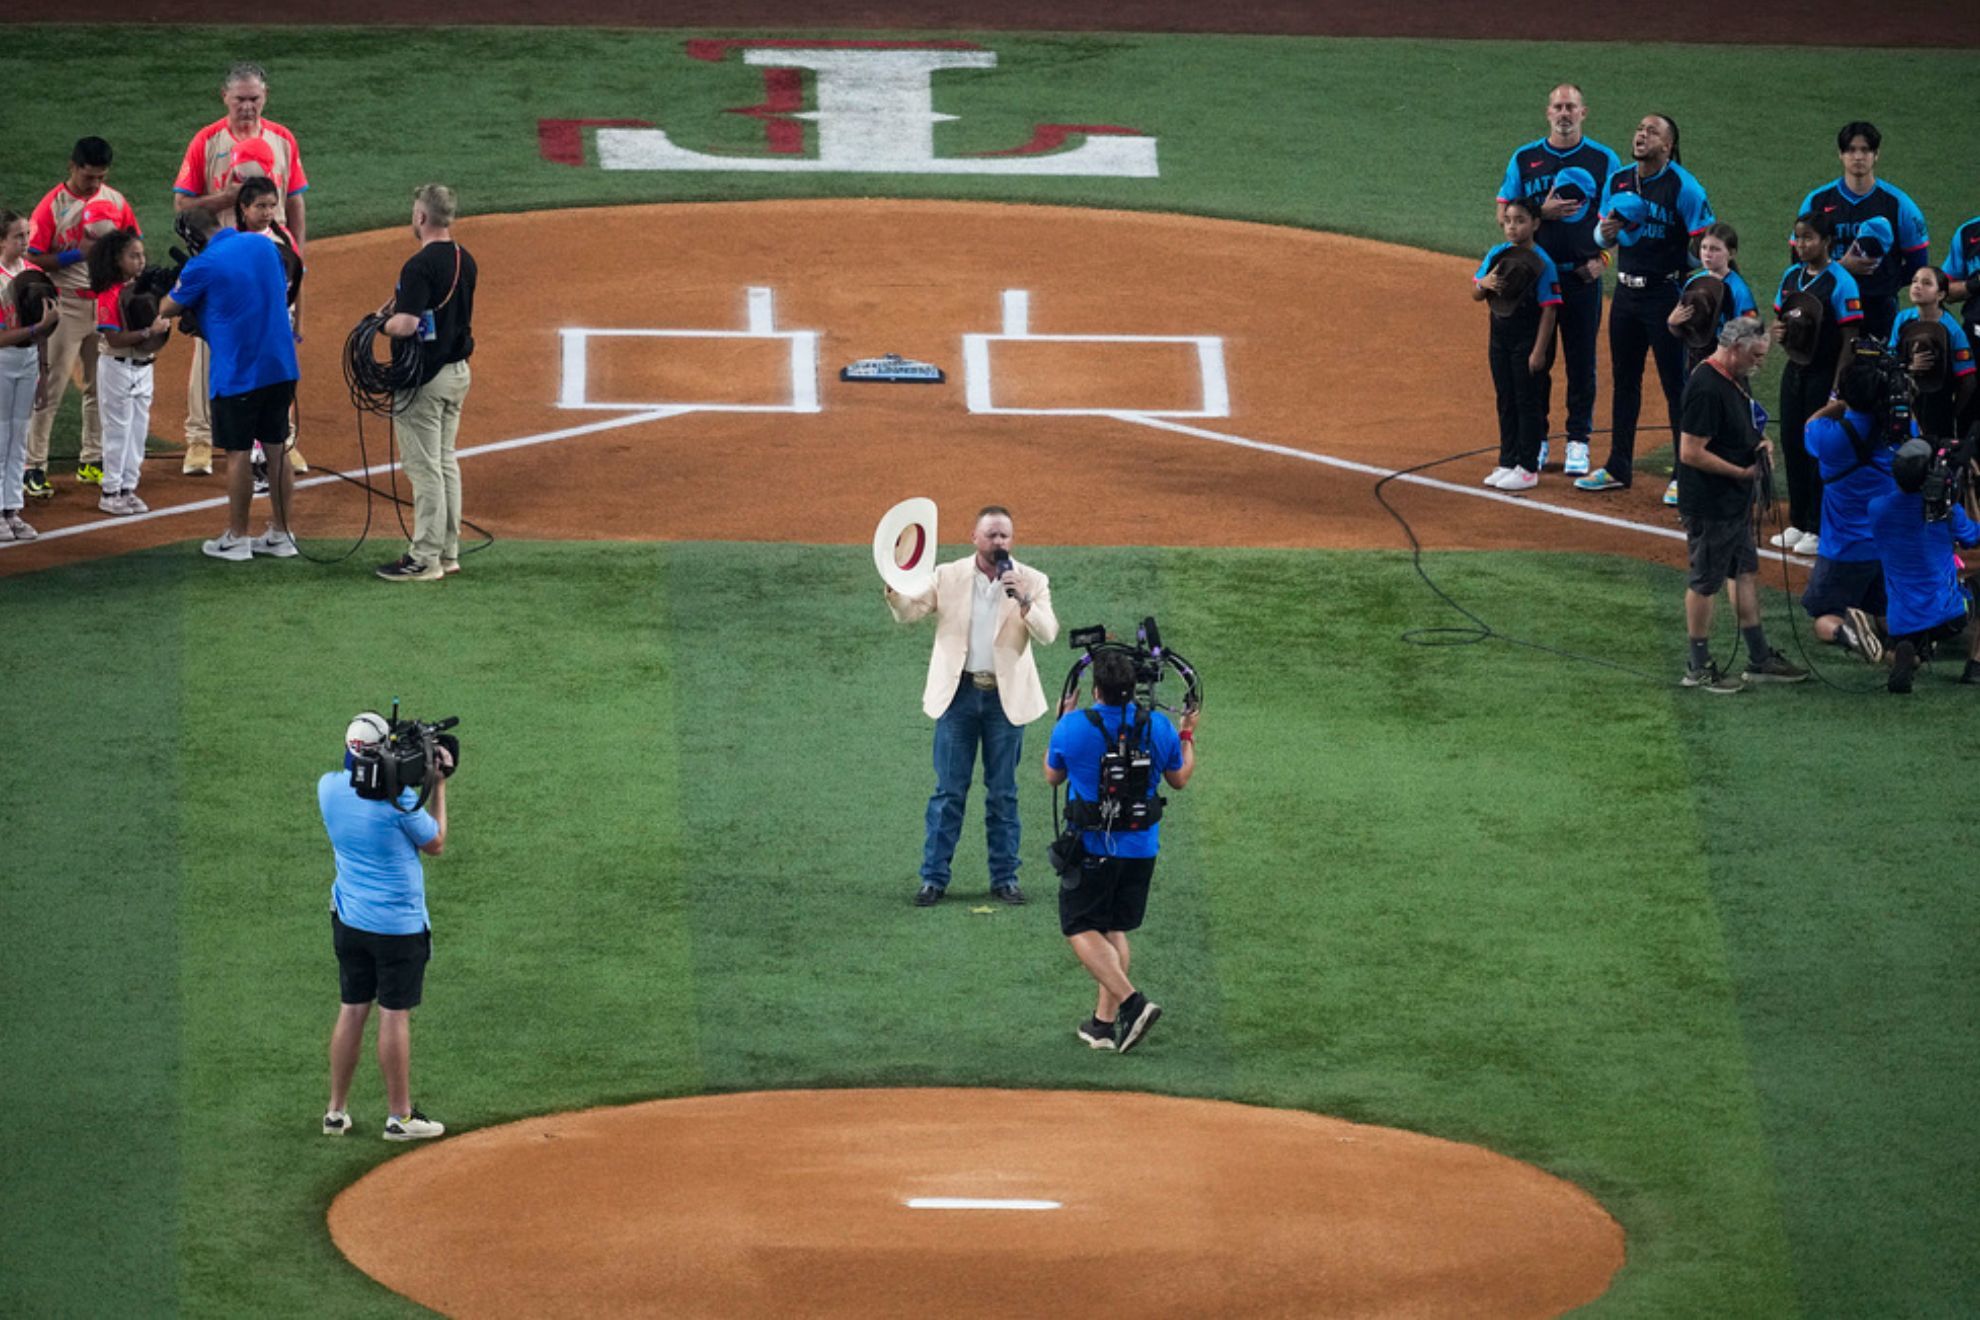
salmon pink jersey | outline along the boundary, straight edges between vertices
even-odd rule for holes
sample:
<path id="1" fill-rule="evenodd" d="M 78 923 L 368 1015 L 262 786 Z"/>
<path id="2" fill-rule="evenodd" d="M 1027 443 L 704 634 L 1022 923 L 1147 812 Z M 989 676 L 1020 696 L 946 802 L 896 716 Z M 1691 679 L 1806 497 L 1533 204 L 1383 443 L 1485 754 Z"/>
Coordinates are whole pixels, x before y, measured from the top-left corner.
<path id="1" fill-rule="evenodd" d="M 177 194 L 196 197 L 221 191 L 240 182 L 235 170 L 235 155 L 241 142 L 230 130 L 224 117 L 198 132 L 189 144 L 173 189 Z M 308 184 L 295 137 L 286 127 L 263 118 L 258 141 L 266 146 L 273 158 L 272 168 L 263 163 L 263 172 L 274 181 L 285 199 L 307 190 Z M 234 225 L 231 210 L 221 216 L 223 225 Z"/>
<path id="2" fill-rule="evenodd" d="M 79 248 L 87 225 L 107 220 L 116 228 L 139 229 L 135 212 L 121 193 L 105 184 L 88 198 L 77 197 L 64 181 L 49 192 L 33 210 L 28 250 L 43 255 Z M 80 261 L 49 271 L 52 281 L 63 290 L 87 291 L 89 283 L 85 263 Z"/>
<path id="3" fill-rule="evenodd" d="M 10 270 L 0 263 L 0 330 L 21 329 L 20 314 L 12 288 L 12 282 L 28 268 L 24 261 L 20 267 Z"/>

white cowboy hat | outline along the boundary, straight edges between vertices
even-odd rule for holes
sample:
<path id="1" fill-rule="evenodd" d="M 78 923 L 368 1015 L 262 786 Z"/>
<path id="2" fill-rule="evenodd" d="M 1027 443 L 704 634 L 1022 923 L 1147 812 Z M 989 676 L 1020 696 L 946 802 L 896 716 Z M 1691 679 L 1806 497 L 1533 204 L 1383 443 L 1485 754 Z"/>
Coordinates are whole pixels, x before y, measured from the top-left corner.
<path id="1" fill-rule="evenodd" d="M 937 505 L 926 497 L 915 497 L 900 502 L 887 511 L 876 527 L 873 548 L 875 566 L 887 586 L 904 596 L 917 594 L 926 588 L 933 575 L 937 550 Z"/>

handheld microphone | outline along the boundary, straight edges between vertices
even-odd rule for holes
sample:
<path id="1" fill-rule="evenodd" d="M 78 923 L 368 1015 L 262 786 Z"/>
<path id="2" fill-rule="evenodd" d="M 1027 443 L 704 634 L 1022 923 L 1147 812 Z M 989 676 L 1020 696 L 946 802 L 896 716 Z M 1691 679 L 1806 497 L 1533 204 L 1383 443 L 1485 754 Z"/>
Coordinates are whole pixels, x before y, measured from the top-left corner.
<path id="1" fill-rule="evenodd" d="M 993 553 L 993 561 L 997 569 L 999 577 L 1010 571 L 1012 564 L 1011 557 L 1006 550 L 999 548 Z M 1006 595 L 1014 599 L 1019 595 L 1015 585 L 1006 585 Z"/>

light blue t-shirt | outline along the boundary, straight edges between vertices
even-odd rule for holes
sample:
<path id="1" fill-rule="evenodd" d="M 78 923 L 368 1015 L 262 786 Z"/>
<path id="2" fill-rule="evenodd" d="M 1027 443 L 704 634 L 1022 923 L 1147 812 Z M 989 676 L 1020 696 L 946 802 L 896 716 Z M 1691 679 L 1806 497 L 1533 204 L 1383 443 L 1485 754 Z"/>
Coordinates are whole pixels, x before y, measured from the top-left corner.
<path id="1" fill-rule="evenodd" d="M 324 774 L 318 784 L 319 807 L 338 867 L 332 893 L 333 908 L 344 925 L 379 934 L 417 934 L 429 927 L 419 849 L 438 836 L 439 825 L 427 811 L 402 811 L 418 799 L 412 790 L 403 791 L 399 804 L 361 798 L 350 785 L 348 772 Z"/>
<path id="2" fill-rule="evenodd" d="M 1099 765 L 1118 733 L 1127 706 L 1096 705 L 1092 708 L 1101 718 L 1107 733 L 1095 728 L 1083 709 L 1070 712 L 1059 719 L 1051 736 L 1047 764 L 1053 769 L 1067 771 L 1067 799 L 1090 802 L 1099 800 Z M 1137 858 L 1155 857 L 1159 849 L 1159 822 L 1142 831 L 1083 831 L 1083 840 L 1088 854 Z M 1146 741 L 1151 759 L 1149 794 L 1153 798 L 1161 789 L 1160 774 L 1181 769 L 1183 760 L 1180 737 L 1163 712 L 1154 711 Z M 1137 727 L 1141 719 L 1137 708 L 1135 716 Z"/>

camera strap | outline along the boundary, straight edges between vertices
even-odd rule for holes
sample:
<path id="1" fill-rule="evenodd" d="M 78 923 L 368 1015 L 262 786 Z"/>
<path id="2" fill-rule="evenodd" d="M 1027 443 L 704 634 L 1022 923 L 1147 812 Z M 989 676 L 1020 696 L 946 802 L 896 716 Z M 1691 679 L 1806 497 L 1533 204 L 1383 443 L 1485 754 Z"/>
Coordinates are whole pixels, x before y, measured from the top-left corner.
<path id="1" fill-rule="evenodd" d="M 1871 466 L 1874 453 L 1868 439 L 1853 426 L 1845 415 L 1837 420 L 1848 438 L 1857 457 L 1857 461 L 1849 467 L 1831 476 L 1824 476 L 1820 479 L 1824 485 L 1839 483 L 1862 469 Z"/>

